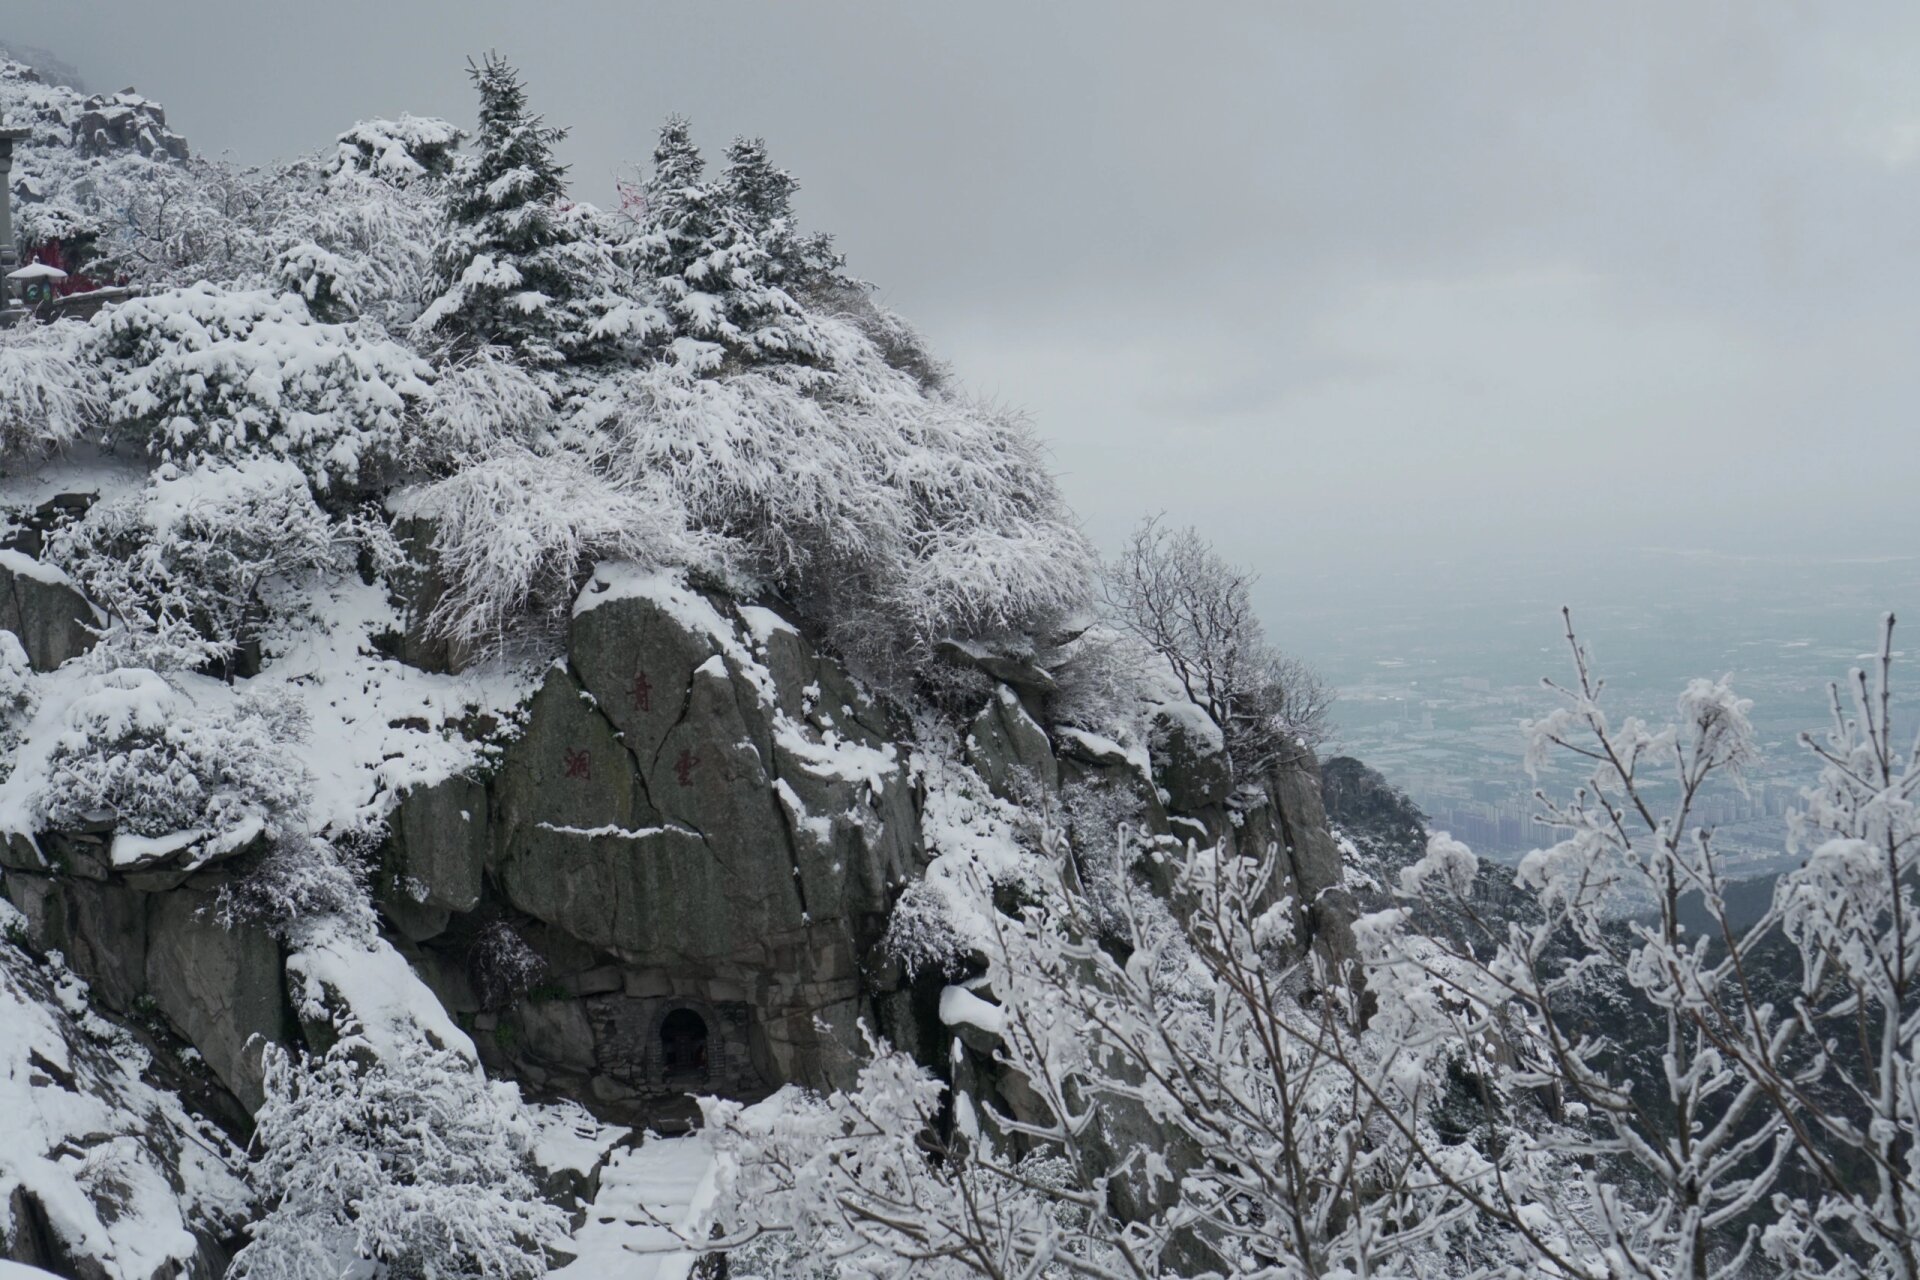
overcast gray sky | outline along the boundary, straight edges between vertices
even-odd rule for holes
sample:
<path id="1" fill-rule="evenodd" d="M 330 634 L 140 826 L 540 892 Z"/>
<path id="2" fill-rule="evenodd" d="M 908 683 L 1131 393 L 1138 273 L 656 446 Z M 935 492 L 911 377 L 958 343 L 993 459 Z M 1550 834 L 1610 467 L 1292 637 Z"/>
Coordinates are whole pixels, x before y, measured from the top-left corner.
<path id="1" fill-rule="evenodd" d="M 537 107 L 573 132 L 564 149 L 578 194 L 602 203 L 668 112 L 688 113 L 711 151 L 736 132 L 761 133 L 802 182 L 802 216 L 839 236 L 854 269 L 925 330 L 973 388 L 1030 409 L 1090 533 L 1110 548 L 1140 512 L 1164 508 L 1262 569 L 1275 599 L 1297 582 L 1371 581 L 1552 551 L 1582 565 L 1615 545 L 1820 554 L 1920 550 L 1920 74 L 1920 7 L 1894 4 L 1394 5 L 734 3 L 177 0 L 164 4 L 7 0 L 0 37 L 56 50 L 97 89 L 137 83 L 200 151 L 262 161 L 318 146 L 358 118 L 412 111 L 472 122 L 465 57 L 493 48 L 521 65 Z"/>

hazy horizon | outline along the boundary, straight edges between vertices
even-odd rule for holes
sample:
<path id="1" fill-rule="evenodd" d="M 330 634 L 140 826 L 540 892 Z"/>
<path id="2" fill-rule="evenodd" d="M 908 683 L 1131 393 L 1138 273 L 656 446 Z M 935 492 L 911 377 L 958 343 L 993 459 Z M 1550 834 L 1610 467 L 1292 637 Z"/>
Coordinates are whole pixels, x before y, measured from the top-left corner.
<path id="1" fill-rule="evenodd" d="M 1723 12 L 1637 5 L 1596 11 L 1242 6 L 974 5 L 961 12 L 868 4 L 569 5 L 565 21 L 519 4 L 268 6 L 213 0 L 132 9 L 80 0 L 14 0 L 0 38 L 53 50 L 97 90 L 138 84 L 200 152 L 258 163 L 322 146 L 354 119 L 410 111 L 472 124 L 466 57 L 495 48 L 522 67 L 536 108 L 573 131 L 562 151 L 580 196 L 605 203 L 669 112 L 688 113 L 711 155 L 735 132 L 761 133 L 802 182 L 802 217 L 839 237 L 853 269 L 926 333 L 970 389 L 1029 409 L 1089 533 L 1108 551 L 1141 513 L 1163 510 L 1263 573 L 1262 600 L 1277 636 L 1320 658 L 1338 634 L 1312 620 L 1393 592 L 1454 591 L 1497 601 L 1558 565 L 1568 601 L 1633 594 L 1639 576 L 1723 578 L 1729 555 L 1871 561 L 1912 547 L 1920 438 L 1908 421 L 1920 382 L 1908 345 L 1920 316 L 1913 228 L 1920 225 L 1920 84 L 1904 72 L 1920 49 L 1920 14 L 1882 5 L 1838 14 L 1771 5 Z M 1911 561 L 1848 564 L 1839 577 L 1885 587 L 1887 608 L 1913 600 Z M 1648 547 L 1713 555 L 1661 564 Z"/>

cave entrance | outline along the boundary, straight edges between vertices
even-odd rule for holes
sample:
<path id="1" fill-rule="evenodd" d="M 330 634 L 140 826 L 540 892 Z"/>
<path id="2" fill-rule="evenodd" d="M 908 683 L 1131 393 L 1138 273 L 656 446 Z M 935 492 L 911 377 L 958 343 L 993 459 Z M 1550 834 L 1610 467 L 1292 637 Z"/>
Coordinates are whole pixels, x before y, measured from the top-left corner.
<path id="1" fill-rule="evenodd" d="M 670 1011 L 662 1021 L 660 1032 L 663 1054 L 664 1074 L 669 1078 L 705 1078 L 708 1070 L 708 1029 L 704 1020 L 692 1010 L 683 1008 Z"/>

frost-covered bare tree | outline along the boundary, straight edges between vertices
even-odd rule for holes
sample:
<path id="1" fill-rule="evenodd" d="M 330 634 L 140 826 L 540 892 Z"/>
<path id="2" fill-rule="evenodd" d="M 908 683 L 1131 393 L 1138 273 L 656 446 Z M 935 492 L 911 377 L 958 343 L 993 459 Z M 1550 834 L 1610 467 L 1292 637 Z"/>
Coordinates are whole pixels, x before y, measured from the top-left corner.
<path id="1" fill-rule="evenodd" d="M 1250 596 L 1255 574 L 1228 564 L 1192 526 L 1174 531 L 1152 516 L 1138 525 L 1120 558 L 1106 569 L 1106 599 L 1121 622 L 1161 657 L 1186 695 L 1220 728 L 1237 780 L 1248 781 L 1295 752 L 1312 749 L 1325 735 L 1330 692 L 1308 666 L 1270 646 Z"/>
<path id="2" fill-rule="evenodd" d="M 1494 1195 L 1478 1199 L 1481 1212 L 1513 1229 L 1544 1276 L 1733 1279 L 1748 1273 L 1758 1234 L 1739 1228 L 1764 1203 L 1792 1148 L 1785 1120 L 1746 1058 L 1790 1054 L 1795 1028 L 1747 984 L 1747 969 L 1765 933 L 1693 938 L 1684 924 L 1688 902 L 1718 902 L 1726 879 L 1709 830 L 1697 821 L 1698 801 L 1711 780 L 1738 774 L 1755 752 L 1746 702 L 1723 681 L 1694 680 L 1680 696 L 1677 721 L 1658 730 L 1633 717 L 1615 724 L 1602 705 L 1603 683 L 1567 616 L 1566 633 L 1576 677 L 1569 684 L 1547 683 L 1563 704 L 1530 726 L 1529 769 L 1566 755 L 1588 766 L 1585 783 L 1564 803 L 1539 796 L 1547 821 L 1571 834 L 1522 860 L 1519 879 L 1536 894 L 1542 914 L 1535 923 L 1479 922 L 1464 901 L 1471 875 L 1443 873 L 1472 857 L 1458 843 L 1439 837 L 1403 881 L 1409 890 L 1449 893 L 1464 916 L 1486 928 L 1445 954 L 1445 972 L 1468 1006 L 1490 1012 L 1478 1025 L 1454 1028 L 1500 1044 L 1489 1071 L 1515 1087 L 1547 1090 L 1566 1123 L 1516 1130 L 1502 1157 Z M 1635 1016 L 1656 1029 L 1658 1074 L 1649 1079 L 1610 1037 L 1584 1026 L 1581 999 L 1600 985 L 1618 993 Z M 1582 1176 L 1548 1181 L 1536 1176 L 1539 1157 L 1549 1150 L 1579 1159 Z M 1619 924 L 1623 899 L 1647 909 L 1647 918 Z"/>
<path id="3" fill-rule="evenodd" d="M 730 1248 L 769 1234 L 792 1236 L 791 1256 L 831 1260 L 839 1273 L 894 1277 L 1153 1277 L 1212 1273 L 1296 1279 L 1440 1273 L 1449 1250 L 1466 1250 L 1467 1202 L 1454 1187 L 1475 1185 L 1489 1167 L 1471 1143 L 1443 1135 L 1430 1122 L 1459 1045 L 1428 1036 L 1424 1019 L 1380 1017 L 1383 1033 L 1363 1031 L 1360 1004 L 1290 937 L 1296 904 L 1277 893 L 1273 861 L 1188 849 L 1171 904 L 1121 869 L 1121 936 L 1099 940 L 1084 899 L 1064 885 L 1015 916 L 994 913 L 986 935 L 987 971 L 979 982 L 946 990 L 941 1013 L 950 1026 L 992 1044 L 989 1069 L 956 1072 L 951 1091 L 906 1056 L 881 1045 L 855 1089 L 819 1099 L 790 1091 L 770 1105 L 705 1104 L 724 1170 L 718 1220 Z M 1441 998 L 1435 982 L 1421 981 L 1399 995 L 1413 1004 Z M 1431 1177 L 1428 1159 L 1443 1160 L 1448 1179 Z"/>
<path id="4" fill-rule="evenodd" d="M 1533 1274 L 1613 1280 L 1729 1280 L 1769 1272 L 1814 1278 L 1915 1276 L 1917 1041 L 1913 909 L 1916 767 L 1891 736 L 1891 619 L 1874 680 L 1854 672 L 1850 715 L 1836 689 L 1832 732 L 1812 746 L 1824 770 L 1795 829 L 1814 849 L 1804 866 L 1780 879 L 1771 908 L 1754 924 L 1736 925 L 1726 907 L 1727 874 L 1698 802 L 1713 779 L 1737 777 L 1756 751 L 1746 702 L 1723 681 L 1693 680 L 1680 696 L 1676 721 L 1657 730 L 1632 717 L 1615 722 L 1602 707 L 1603 682 L 1568 621 L 1575 681 L 1552 687 L 1564 705 L 1531 726 L 1530 765 L 1568 756 L 1586 766 L 1586 781 L 1567 802 L 1543 801 L 1544 820 L 1569 834 L 1521 862 L 1520 878 L 1542 908 L 1538 923 L 1477 921 L 1467 900 L 1472 855 L 1442 836 L 1405 876 L 1408 890 L 1449 894 L 1460 918 L 1485 926 L 1484 934 L 1397 967 L 1444 981 L 1486 1020 L 1450 1019 L 1455 1034 L 1479 1035 L 1500 1047 L 1485 1074 L 1551 1096 L 1562 1123 L 1513 1130 L 1490 1194 L 1462 1187 L 1485 1220 L 1503 1224 L 1525 1248 Z M 1541 1179 L 1536 1171 L 1547 1152 L 1579 1160 L 1579 1178 Z M 1646 1053 L 1632 1053 L 1634 1025 L 1653 1029 Z M 1605 1001 L 1613 1005 L 1603 1028 L 1594 1015 Z"/>
<path id="5" fill-rule="evenodd" d="M 1920 963 L 1920 905 L 1913 896 L 1920 874 L 1920 735 L 1901 748 L 1892 721 L 1893 616 L 1887 616 L 1872 674 L 1855 669 L 1846 685 L 1832 688 L 1832 723 L 1824 738 L 1802 735 L 1823 768 L 1793 831 L 1801 848 L 1811 847 L 1805 865 L 1782 879 L 1773 908 L 1802 961 L 1796 1013 L 1842 1076 L 1841 1088 L 1816 1095 L 1786 1079 L 1773 1082 L 1806 1116 L 1795 1128 L 1800 1158 L 1816 1188 L 1809 1195 L 1776 1198 L 1777 1222 L 1767 1231 L 1766 1250 L 1790 1276 L 1815 1278 L 1920 1276 Z"/>

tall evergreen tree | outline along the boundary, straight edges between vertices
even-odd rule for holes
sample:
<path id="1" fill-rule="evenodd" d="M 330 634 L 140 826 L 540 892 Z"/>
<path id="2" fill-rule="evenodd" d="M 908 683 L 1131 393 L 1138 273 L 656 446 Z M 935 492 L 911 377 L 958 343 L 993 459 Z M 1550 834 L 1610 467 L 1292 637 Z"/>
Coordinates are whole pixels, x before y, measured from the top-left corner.
<path id="1" fill-rule="evenodd" d="M 790 221 L 792 217 L 791 199 L 799 185 L 789 172 L 772 165 L 764 138 L 735 137 L 727 150 L 728 163 L 722 180 L 732 204 L 760 231 L 768 230 L 777 222 Z"/>
<path id="2" fill-rule="evenodd" d="M 674 335 L 676 356 L 705 371 L 734 363 L 757 363 L 812 360 L 818 348 L 805 314 L 781 282 L 782 264 L 770 254 L 757 228 L 763 224 L 759 209 L 775 207 L 782 198 L 778 172 L 768 168 L 750 201 L 744 201 L 727 177 L 709 182 L 686 118 L 675 116 L 662 127 L 645 193 L 642 256 L 646 271 L 653 277 Z"/>
<path id="3" fill-rule="evenodd" d="M 705 180 L 705 162 L 691 138 L 690 121 L 676 114 L 663 123 L 652 157 L 652 170 L 642 190 L 645 231 L 642 243 L 645 263 L 656 277 L 681 277 L 711 250 L 725 220 L 719 192 Z"/>
<path id="4" fill-rule="evenodd" d="M 652 170 L 645 187 L 649 215 L 657 221 L 667 221 L 670 211 L 679 208 L 703 189 L 705 161 L 692 139 L 690 121 L 684 116 L 670 116 L 662 126 L 652 156 Z"/>
<path id="5" fill-rule="evenodd" d="M 554 158 L 554 148 L 566 134 L 528 111 L 526 91 L 518 73 L 500 57 L 490 54 L 469 72 L 481 98 L 475 154 L 456 174 L 450 188 L 448 229 L 437 255 L 442 293 L 421 315 L 419 329 L 465 344 L 507 346 L 529 363 L 556 364 L 585 345 L 592 316 L 588 300 L 598 292 L 591 269 L 605 251 L 585 240 L 579 219 L 565 216 L 565 170 Z"/>
<path id="6" fill-rule="evenodd" d="M 811 291 L 848 282 L 839 274 L 844 259 L 834 248 L 831 236 L 823 233 L 803 234 L 798 230 L 792 208 L 792 196 L 800 185 L 788 171 L 773 166 L 763 138 L 736 137 L 728 149 L 728 163 L 721 180 L 727 204 L 745 221 L 767 253 L 766 278 L 790 290 Z"/>

